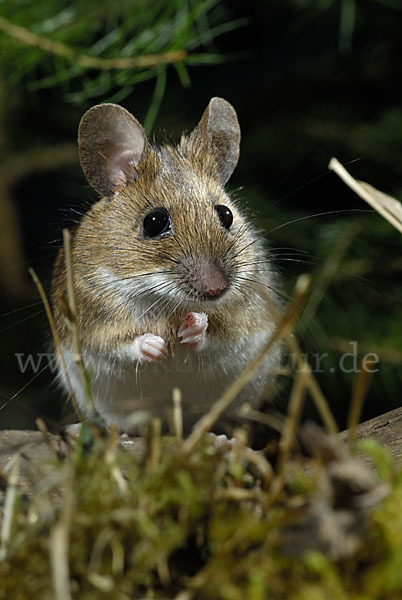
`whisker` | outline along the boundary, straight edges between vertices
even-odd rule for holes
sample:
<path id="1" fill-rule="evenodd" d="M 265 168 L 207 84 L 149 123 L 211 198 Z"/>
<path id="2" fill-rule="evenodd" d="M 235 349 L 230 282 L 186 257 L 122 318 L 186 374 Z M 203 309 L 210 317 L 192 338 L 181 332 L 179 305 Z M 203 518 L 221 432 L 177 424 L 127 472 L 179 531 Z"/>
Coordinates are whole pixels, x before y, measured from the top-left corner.
<path id="1" fill-rule="evenodd" d="M 134 301 L 140 298 L 145 295 L 151 295 L 159 292 L 174 284 L 164 281 L 166 282 L 160 282 L 152 286 L 149 286 L 130 294 L 130 300 Z M 118 305 L 118 308 L 122 308 L 124 309 L 127 305 L 127 300 L 123 298 Z M 106 297 L 114 294 L 114 290 L 106 290 L 106 294 L 104 291 L 105 298 Z"/>
<path id="2" fill-rule="evenodd" d="M 269 248 L 269 252 L 270 254 L 274 254 L 278 252 L 285 251 L 296 252 L 302 254 L 311 255 L 309 251 L 305 250 L 295 247 L 274 247 L 276 246 Z"/>
<path id="3" fill-rule="evenodd" d="M 142 256 L 151 258 L 155 258 L 155 255 L 166 259 L 176 264 L 182 264 L 178 259 L 176 259 L 166 252 L 160 250 L 154 251 L 150 249 L 143 249 L 141 252 Z M 132 253 L 136 252 L 136 248 L 132 245 L 130 246 L 109 246 L 109 251 L 114 251 L 128 253 Z"/>
<path id="4" fill-rule="evenodd" d="M 298 257 L 298 253 L 289 253 L 287 254 L 272 255 L 268 258 L 263 258 L 255 260 L 240 262 L 235 265 L 239 268 L 262 265 L 271 266 L 273 261 L 280 260 L 289 257 Z M 300 258 L 300 262 L 304 260 L 303 258 Z"/>
<path id="5" fill-rule="evenodd" d="M 233 258 L 235 258 L 237 257 L 246 250 L 246 249 L 259 242 L 259 240 L 258 239 L 254 239 L 245 246 L 239 250 L 236 254 L 233 255 Z"/>
<path id="6" fill-rule="evenodd" d="M 298 222 L 323 216 L 328 216 L 336 214 L 361 213 L 368 213 L 372 212 L 371 210 L 361 209 L 342 209 L 344 210 L 325 211 L 327 212 L 316 213 L 312 215 L 308 215 L 294 219 L 278 226 L 272 229 L 267 232 L 268 235 L 288 225 Z"/>
<path id="7" fill-rule="evenodd" d="M 248 277 L 241 276 L 237 276 L 237 279 L 243 281 L 257 284 L 271 291 L 276 292 L 276 288 L 273 287 L 268 284 L 269 283 L 259 281 L 259 280 Z"/>
<path id="8" fill-rule="evenodd" d="M 35 374 L 29 381 L 12 396 L 5 402 L 0 406 L 0 411 L 2 410 L 20 394 L 35 380 L 47 369 L 51 367 L 51 361 L 49 361 L 46 365 Z M 53 361 L 55 360 L 54 358 Z"/>
<path id="9" fill-rule="evenodd" d="M 171 310 L 168 315 L 168 319 L 178 310 L 183 303 L 181 300 L 176 303 Z"/>
<path id="10" fill-rule="evenodd" d="M 21 311 L 26 310 L 35 306 L 42 304 L 42 301 L 40 300 L 38 301 L 25 306 L 15 309 L 14 309 L 0 315 L 0 318 L 3 318 Z"/>
<path id="11" fill-rule="evenodd" d="M 2 333 L 12 328 L 17 326 L 22 323 L 27 321 L 35 317 L 44 313 L 44 309 L 40 310 L 42 311 L 38 311 L 26 317 L 1 329 L 0 328 L 0 333 Z"/>
<path id="12" fill-rule="evenodd" d="M 168 320 L 174 313 L 179 307 L 181 303 L 181 301 L 177 302 L 174 298 L 169 298 L 164 304 L 156 315 L 158 319 L 162 314 L 164 312 L 168 312 L 166 319 Z M 169 306 L 173 305 L 173 308 L 169 310 Z"/>
<path id="13" fill-rule="evenodd" d="M 166 298 L 162 297 L 158 297 L 151 305 L 147 307 L 145 311 L 138 317 L 138 321 L 139 320 L 145 316 L 153 307 L 158 305 L 159 303 L 167 301 L 166 300 Z M 167 283 L 170 285 L 170 282 Z M 170 300 L 170 298 L 167 299 Z M 167 287 L 169 286 L 164 286 Z"/>
<path id="14" fill-rule="evenodd" d="M 228 249 L 229 253 L 230 252 L 235 244 L 239 242 L 243 236 L 244 235 L 249 231 L 253 229 L 253 225 L 251 223 L 247 223 L 243 225 L 243 226 L 236 235 L 232 241 Z"/>
<path id="15" fill-rule="evenodd" d="M 132 298 L 135 299 L 145 294 L 149 294 L 157 292 L 159 292 L 164 289 L 168 288 L 171 284 L 171 282 L 161 282 L 159 283 L 154 285 L 138 291 L 134 294 L 132 294 Z"/>
<path id="16" fill-rule="evenodd" d="M 154 275 L 163 275 L 167 274 L 172 275 L 180 275 L 180 273 L 176 271 L 168 270 L 165 270 L 161 271 L 155 271 L 139 274 L 135 274 L 125 277 L 118 278 L 111 281 L 112 284 L 131 280 L 136 279 L 139 277 L 148 277 Z"/>
<path id="17" fill-rule="evenodd" d="M 307 265 L 318 266 L 320 263 L 316 261 L 310 261 L 303 259 L 292 258 L 282 257 L 274 257 L 276 261 L 285 262 L 295 262 Z"/>
<path id="18" fill-rule="evenodd" d="M 310 180 L 304 183 L 287 194 L 279 199 L 277 203 L 276 202 L 274 206 L 278 205 L 277 204 L 282 202 L 298 192 L 302 190 L 310 185 L 331 174 L 330 170 L 326 170 L 326 171 L 317 176 Z"/>

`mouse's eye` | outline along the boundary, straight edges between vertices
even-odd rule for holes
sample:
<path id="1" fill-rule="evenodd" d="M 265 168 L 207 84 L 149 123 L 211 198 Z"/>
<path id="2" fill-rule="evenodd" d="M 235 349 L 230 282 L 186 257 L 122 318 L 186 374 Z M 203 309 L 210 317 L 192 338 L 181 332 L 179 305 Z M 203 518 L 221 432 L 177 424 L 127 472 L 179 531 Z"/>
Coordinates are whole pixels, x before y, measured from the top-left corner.
<path id="1" fill-rule="evenodd" d="M 145 237 L 154 237 L 159 236 L 169 231 L 171 226 L 170 217 L 166 210 L 162 208 L 158 208 L 153 210 L 145 216 L 143 223 L 143 229 Z"/>
<path id="2" fill-rule="evenodd" d="M 233 220 L 233 215 L 231 210 L 227 207 L 223 205 L 216 205 L 215 208 L 221 222 L 222 226 L 228 229 L 231 227 Z"/>

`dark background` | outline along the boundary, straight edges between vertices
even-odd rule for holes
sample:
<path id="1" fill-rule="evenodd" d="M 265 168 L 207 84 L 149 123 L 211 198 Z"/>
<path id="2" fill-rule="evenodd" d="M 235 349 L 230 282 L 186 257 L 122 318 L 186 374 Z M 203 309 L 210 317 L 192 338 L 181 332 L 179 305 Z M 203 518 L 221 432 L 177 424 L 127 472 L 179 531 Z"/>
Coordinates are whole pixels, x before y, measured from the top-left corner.
<path id="1" fill-rule="evenodd" d="M 242 130 L 241 160 L 229 184 L 243 200 L 271 247 L 276 268 L 281 272 L 283 293 L 290 294 L 299 273 L 311 272 L 314 282 L 322 281 L 328 259 L 337 247 L 343 248 L 343 257 L 316 312 L 303 314 L 297 330 L 305 352 L 311 357 L 315 353 L 329 353 L 324 370 L 317 378 L 342 428 L 345 424 L 355 376 L 335 368 L 343 351 L 350 351 L 350 341 L 358 341 L 359 357 L 368 352 L 377 352 L 380 358 L 379 372 L 373 376 L 364 409 L 364 419 L 401 405 L 401 280 L 401 235 L 359 199 L 326 167 L 334 155 L 357 177 L 394 196 L 402 198 L 402 115 L 401 100 L 402 15 L 399 2 L 317 2 L 280 0 L 269 2 L 222 2 L 231 18 L 247 18 L 247 24 L 214 40 L 212 49 L 227 57 L 222 64 L 190 68 L 191 86 L 184 89 L 173 69 L 168 70 L 166 93 L 154 128 L 156 138 L 178 139 L 181 132 L 193 128 L 212 96 L 223 96 L 236 108 Z M 33 372 L 20 373 L 15 354 L 45 352 L 49 336 L 46 320 L 36 292 L 26 274 L 26 291 L 14 295 L 4 287 L 0 310 L 0 393 L 4 402 L 16 395 L 0 413 L 0 427 L 32 427 L 34 417 L 40 415 L 57 421 L 66 411 L 51 375 L 46 371 L 30 382 Z M 84 179 L 76 159 L 61 168 L 40 169 L 16 180 L 11 189 L 21 232 L 26 267 L 33 266 L 48 290 L 52 265 L 63 227 L 71 225 L 77 215 L 70 208 L 81 209 L 97 196 Z M 33 91 L 23 82 L 18 94 L 3 81 L 7 94 L 2 100 L 7 117 L 8 154 L 75 142 L 79 119 L 89 106 L 108 99 L 104 97 L 72 105 L 55 89 Z M 121 103 L 143 122 L 155 84 L 146 81 Z M 287 388 L 286 382 L 277 402 L 281 408 L 286 406 Z M 304 416 L 315 416 L 310 401 Z M 347 7 L 355 9 L 352 20 L 347 21 Z M 10 77 L 11 65 L 2 77 Z"/>

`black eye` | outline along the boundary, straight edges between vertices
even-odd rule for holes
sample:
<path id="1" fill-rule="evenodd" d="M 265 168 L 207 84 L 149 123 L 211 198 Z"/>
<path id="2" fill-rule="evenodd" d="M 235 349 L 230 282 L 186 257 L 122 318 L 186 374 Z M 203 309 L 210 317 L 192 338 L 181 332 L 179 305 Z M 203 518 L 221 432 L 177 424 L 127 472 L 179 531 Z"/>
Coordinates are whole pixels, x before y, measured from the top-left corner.
<path id="1" fill-rule="evenodd" d="M 232 224 L 233 220 L 233 215 L 230 209 L 227 207 L 223 205 L 217 205 L 216 204 L 215 209 L 217 212 L 222 225 L 227 229 L 229 229 Z"/>
<path id="2" fill-rule="evenodd" d="M 150 212 L 144 219 L 143 224 L 143 228 L 144 234 L 148 237 L 154 237 L 159 236 L 165 233 L 170 230 L 170 219 L 169 215 L 166 210 L 162 209 L 155 209 Z"/>

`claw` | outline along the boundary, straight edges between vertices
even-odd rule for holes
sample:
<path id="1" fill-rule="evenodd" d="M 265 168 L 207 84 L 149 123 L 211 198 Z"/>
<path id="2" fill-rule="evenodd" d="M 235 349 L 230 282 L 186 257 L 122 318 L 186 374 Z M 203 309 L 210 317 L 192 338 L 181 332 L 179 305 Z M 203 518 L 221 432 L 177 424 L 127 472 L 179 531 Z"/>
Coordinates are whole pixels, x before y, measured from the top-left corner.
<path id="1" fill-rule="evenodd" d="M 204 313 L 199 313 L 193 312 L 187 314 L 178 331 L 178 337 L 182 339 L 180 343 L 184 343 L 193 348 L 201 348 L 206 338 L 206 332 L 208 325 L 208 316 Z"/>
<path id="2" fill-rule="evenodd" d="M 135 349 L 138 355 L 140 362 L 144 361 L 149 362 L 158 362 L 167 357 L 168 351 L 166 343 L 164 339 L 149 333 L 148 333 L 136 338 L 134 342 Z"/>

